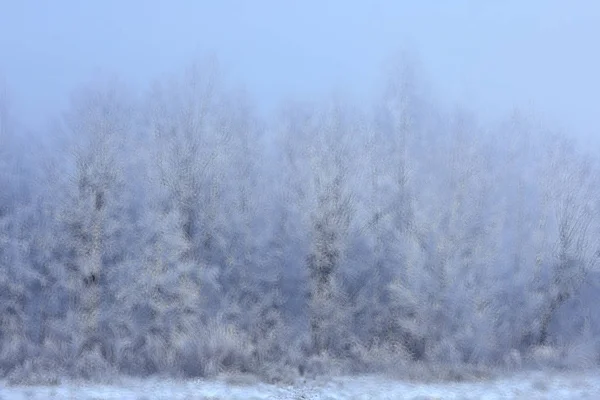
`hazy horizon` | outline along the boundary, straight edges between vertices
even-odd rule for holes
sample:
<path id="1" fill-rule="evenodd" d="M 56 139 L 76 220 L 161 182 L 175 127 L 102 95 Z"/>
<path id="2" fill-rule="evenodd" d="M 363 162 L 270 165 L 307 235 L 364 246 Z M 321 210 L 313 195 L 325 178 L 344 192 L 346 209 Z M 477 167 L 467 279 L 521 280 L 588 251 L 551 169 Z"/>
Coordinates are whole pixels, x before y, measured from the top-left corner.
<path id="1" fill-rule="evenodd" d="M 154 0 L 121 2 L 113 0 L 91 3 L 69 1 L 37 2 L 27 0 L 19 2 L 4 2 L 0 16 L 0 75 L 7 83 L 16 114 L 25 125 L 42 131 L 49 121 L 68 106 L 68 95 L 100 74 L 114 74 L 130 85 L 141 88 L 165 74 L 175 74 L 196 58 L 216 53 L 229 80 L 246 86 L 262 111 L 270 111 L 285 97 L 314 100 L 338 88 L 356 100 L 372 96 L 383 78 L 386 62 L 402 50 L 416 56 L 438 100 L 474 109 L 480 116 L 498 118 L 515 108 L 540 115 L 549 125 L 584 139 L 592 139 L 598 131 L 595 115 L 596 93 L 600 92 L 600 56 L 593 51 L 595 38 L 600 37 L 600 6 L 592 1 L 565 2 L 536 0 L 527 2 L 506 1 L 499 4 L 463 0 L 449 3 L 376 1 L 362 3 L 341 1 L 289 3 L 266 1 L 247 2 L 231 0 L 216 2 L 177 1 L 166 3 Z"/>

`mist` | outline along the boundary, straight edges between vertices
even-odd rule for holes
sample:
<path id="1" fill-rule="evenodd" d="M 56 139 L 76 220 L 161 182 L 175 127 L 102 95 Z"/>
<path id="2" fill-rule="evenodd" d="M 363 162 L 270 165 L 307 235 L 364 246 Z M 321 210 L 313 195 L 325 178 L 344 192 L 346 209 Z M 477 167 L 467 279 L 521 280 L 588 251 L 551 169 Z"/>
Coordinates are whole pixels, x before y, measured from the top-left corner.
<path id="1" fill-rule="evenodd" d="M 95 380 L 158 376 L 212 379 L 224 373 L 248 373 L 268 382 L 291 382 L 325 376 L 379 373 L 410 379 L 479 379 L 509 372 L 552 369 L 557 371 L 595 369 L 600 361 L 600 297 L 600 174 L 596 115 L 600 57 L 593 47 L 600 34 L 600 7 L 591 2 L 539 1 L 526 2 L 392 2 L 346 3 L 338 1 L 285 4 L 275 1 L 171 2 L 15 2 L 3 5 L 0 19 L 0 377 L 14 383 L 46 384 L 68 378 Z"/>
<path id="2" fill-rule="evenodd" d="M 15 94 L 16 109 L 32 126 L 41 127 L 67 105 L 69 93 L 99 73 L 114 73 L 129 83 L 143 87 L 152 79 L 180 68 L 194 57 L 214 51 L 234 81 L 245 84 L 263 111 L 272 110 L 284 96 L 313 99 L 341 87 L 356 99 L 371 98 L 381 81 L 382 70 L 400 49 L 415 53 L 440 98 L 452 104 L 458 102 L 487 116 L 496 118 L 515 107 L 538 113 L 581 138 L 592 139 L 597 132 L 594 101 L 600 82 L 596 72 L 600 67 L 600 58 L 594 50 L 600 16 L 600 6 L 590 0 L 569 4 L 559 1 L 543 1 L 488 3 L 462 0 L 450 3 L 373 1 L 365 4 L 336 1 L 285 4 L 275 1 L 248 2 L 229 0 L 217 3 L 178 1 L 166 5 L 159 1 L 106 2 L 91 4 L 63 1 L 41 3 L 28 0 L 4 4 L 0 19 L 0 73 Z"/>

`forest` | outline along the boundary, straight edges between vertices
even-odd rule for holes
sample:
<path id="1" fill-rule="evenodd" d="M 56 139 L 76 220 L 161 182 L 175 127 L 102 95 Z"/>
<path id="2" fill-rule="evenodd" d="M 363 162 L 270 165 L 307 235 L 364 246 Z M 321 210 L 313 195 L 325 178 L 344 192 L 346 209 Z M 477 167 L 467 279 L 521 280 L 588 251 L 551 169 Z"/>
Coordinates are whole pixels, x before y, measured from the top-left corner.
<path id="1" fill-rule="evenodd" d="M 257 114 L 252 95 L 226 77 L 217 59 L 205 57 L 137 92 L 116 77 L 97 77 L 73 93 L 69 107 L 41 132 L 32 133 L 12 112 L 10 82 L 0 91 L 0 377 L 15 380 L 53 380 L 64 376 L 95 380 L 115 376 L 213 377 L 223 372 L 249 373 L 271 382 L 330 374 L 402 371 L 431 366 L 460 370 L 495 368 L 591 368 L 600 363 L 600 167 L 597 157 L 539 119 L 517 110 L 494 123 L 484 122 L 471 110 L 441 105 L 414 63 L 398 61 L 375 102 L 351 102 L 339 93 L 311 102 L 286 100 L 268 120 Z"/>

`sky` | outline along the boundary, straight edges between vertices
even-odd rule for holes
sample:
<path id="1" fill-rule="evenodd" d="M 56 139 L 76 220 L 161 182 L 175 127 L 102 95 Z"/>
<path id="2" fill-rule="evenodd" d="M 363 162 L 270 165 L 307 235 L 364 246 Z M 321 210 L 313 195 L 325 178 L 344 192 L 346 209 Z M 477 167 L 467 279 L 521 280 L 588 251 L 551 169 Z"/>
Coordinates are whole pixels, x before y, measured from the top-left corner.
<path id="1" fill-rule="evenodd" d="M 354 0 L 223 0 L 217 1 L 195 0 L 0 0 L 0 74 L 12 93 L 13 107 L 29 127 L 41 129 L 67 106 L 70 93 L 100 74 L 115 74 L 128 83 L 141 87 L 165 74 L 176 73 L 197 58 L 212 53 L 218 56 L 226 76 L 245 85 L 263 111 L 272 110 L 284 98 L 315 99 L 340 88 L 358 102 L 371 99 L 382 79 L 386 64 L 401 50 L 417 55 L 424 76 L 440 100 L 469 107 L 486 117 L 498 117 L 515 108 L 534 111 L 546 121 L 580 138 L 593 141 L 600 135 L 600 125 L 596 116 L 600 110 L 600 2 L 593 0 L 454 0 L 450 1 Z"/>

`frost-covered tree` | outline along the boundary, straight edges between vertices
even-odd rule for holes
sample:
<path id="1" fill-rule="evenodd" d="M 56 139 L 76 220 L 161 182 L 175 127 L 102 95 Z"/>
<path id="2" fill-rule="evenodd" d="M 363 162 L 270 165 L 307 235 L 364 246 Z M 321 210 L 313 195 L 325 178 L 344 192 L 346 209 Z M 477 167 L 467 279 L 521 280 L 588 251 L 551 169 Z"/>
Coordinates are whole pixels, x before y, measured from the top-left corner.
<path id="1" fill-rule="evenodd" d="M 495 354 L 499 358 L 510 358 L 510 351 L 514 353 L 521 350 L 522 333 L 530 328 L 531 315 L 536 313 L 538 299 L 532 295 L 531 285 L 536 267 L 541 260 L 545 249 L 542 241 L 544 228 L 540 223 L 544 213 L 541 204 L 542 192 L 540 182 L 540 163 L 543 155 L 539 133 L 535 128 L 532 118 L 517 110 L 493 129 L 493 135 L 489 144 L 491 150 L 487 153 L 488 165 L 494 170 L 492 203 L 487 206 L 489 216 L 495 220 L 495 229 L 493 246 L 495 255 L 492 269 L 487 272 L 486 280 L 492 283 L 488 293 L 490 300 L 488 309 L 494 311 L 493 332 L 489 334 L 489 354 Z"/>
<path id="2" fill-rule="evenodd" d="M 413 226 L 413 204 L 411 182 L 415 160 L 422 154 L 416 154 L 421 129 L 420 112 L 421 95 L 418 91 L 418 84 L 413 65 L 404 60 L 391 73 L 382 97 L 382 103 L 377 109 L 375 121 L 370 138 L 368 165 L 369 175 L 366 188 L 369 193 L 363 200 L 365 211 L 362 233 L 367 237 L 371 247 L 372 260 L 357 268 L 363 268 L 360 280 L 363 284 L 357 302 L 359 322 L 357 328 L 364 327 L 368 328 L 368 340 L 381 343 L 401 341 L 402 334 L 399 330 L 399 310 L 390 306 L 390 293 L 389 284 L 406 264 L 408 249 L 407 236 Z"/>
<path id="3" fill-rule="evenodd" d="M 71 163 L 68 167 L 69 180 L 66 184 L 67 193 L 60 217 L 64 228 L 62 239 L 64 266 L 68 282 L 70 331 L 74 345 L 72 356 L 74 362 L 79 362 L 90 353 L 101 357 L 105 361 L 113 363 L 115 358 L 113 323 L 119 314 L 119 310 L 114 303 L 122 283 L 122 265 L 128 257 L 126 242 L 128 216 L 126 212 L 125 156 L 127 137 L 130 133 L 134 111 L 118 81 L 109 81 L 99 88 L 85 89 L 74 96 L 71 108 L 65 117 L 64 128 L 71 141 Z"/>
<path id="4" fill-rule="evenodd" d="M 0 371 L 5 372 L 22 362 L 26 356 L 26 339 L 25 330 L 26 318 L 24 309 L 26 297 L 26 283 L 22 279 L 24 266 L 21 262 L 21 245 L 19 232 L 19 216 L 20 208 L 18 202 L 17 183 L 20 178 L 15 155 L 14 136 L 12 116 L 9 111 L 7 88 L 0 86 L 0 327 Z"/>
<path id="5" fill-rule="evenodd" d="M 258 120 L 246 94 L 242 92 L 229 94 L 227 104 L 227 128 L 231 135 L 228 144 L 229 159 L 224 185 L 226 193 L 222 200 L 227 206 L 226 216 L 228 229 L 227 240 L 227 259 L 219 278 L 220 287 L 226 300 L 221 310 L 224 321 L 231 321 L 242 330 L 247 332 L 254 348 L 254 358 L 257 363 L 263 366 L 267 363 L 276 362 L 281 357 L 283 341 L 280 336 L 283 332 L 281 286 L 285 272 L 276 251 L 273 224 L 268 213 L 272 211 L 272 183 L 264 179 L 269 167 L 264 164 L 264 125 Z"/>
<path id="6" fill-rule="evenodd" d="M 579 290 L 590 273 L 597 271 L 600 259 L 600 247 L 598 203 L 599 174 L 598 166 L 594 161 L 575 151 L 574 146 L 561 137 L 549 139 L 542 184 L 543 196 L 542 205 L 544 212 L 543 220 L 545 252 L 535 273 L 536 293 L 540 301 L 533 324 L 533 332 L 527 332 L 526 339 L 530 344 L 543 345 L 548 344 L 550 322 L 562 305 L 571 298 L 578 295 Z"/>
<path id="7" fill-rule="evenodd" d="M 164 186 L 168 194 L 165 206 L 177 213 L 181 219 L 181 229 L 185 237 L 189 242 L 189 253 L 184 255 L 182 262 L 194 264 L 197 274 L 201 268 L 217 271 L 219 263 L 224 261 L 220 207 L 224 166 L 227 161 L 227 144 L 230 133 L 224 127 L 221 110 L 222 94 L 217 66 L 210 61 L 192 65 L 180 81 L 175 81 L 166 88 L 156 85 L 150 99 L 150 130 L 154 134 L 155 152 L 155 160 L 159 173 L 160 184 Z"/>
<path id="8" fill-rule="evenodd" d="M 350 328 L 349 311 L 346 305 L 342 274 L 347 252 L 348 240 L 355 214 L 354 193 L 352 186 L 355 171 L 351 168 L 358 158 L 356 142 L 358 133 L 348 110 L 339 101 L 332 101 L 323 111 L 299 110 L 289 114 L 287 133 L 295 149 L 290 154 L 291 166 L 297 168 L 296 189 L 300 195 L 301 212 L 305 220 L 305 231 L 308 239 L 306 261 L 309 298 L 310 353 L 320 355 L 327 353 L 340 355 L 350 342 L 349 332 Z"/>
<path id="9" fill-rule="evenodd" d="M 39 239 L 48 232 L 44 223 L 39 185 L 34 184 L 39 176 L 36 173 L 37 159 L 41 154 L 27 131 L 17 123 L 10 106 L 7 90 L 3 86 L 0 90 L 0 304 L 0 362 L 0 368 L 6 373 L 19 366 L 29 358 L 36 356 L 39 352 L 44 333 L 43 316 L 44 301 L 41 291 L 46 282 L 43 260 L 44 244 Z"/>
<path id="10" fill-rule="evenodd" d="M 600 322 L 593 308 L 598 278 L 599 228 L 598 163 L 562 139 L 552 138 L 517 112 L 492 130 L 463 109 L 452 113 L 434 102 L 418 73 L 420 65 L 404 57 L 390 72 L 382 95 L 371 110 L 354 108 L 337 98 L 323 103 L 287 104 L 273 121 L 260 121 L 251 99 L 244 91 L 229 86 L 214 59 L 204 59 L 190 66 L 182 75 L 156 83 L 138 102 L 119 81 L 104 81 L 77 92 L 61 122 L 36 136 L 16 123 L 5 92 L 0 92 L 0 374 L 33 377 L 36 369 L 96 378 L 108 370 L 137 375 L 211 376 L 228 371 L 251 372 L 270 379 L 297 372 L 323 373 L 340 364 L 358 373 L 368 366 L 397 366 L 404 363 L 491 364 L 501 360 L 518 364 L 519 352 L 547 355 L 560 346 L 566 358 L 592 360 Z M 563 323 L 575 308 L 579 317 Z"/>
<path id="11" fill-rule="evenodd" d="M 172 342 L 185 373 L 203 375 L 222 367 L 232 366 L 213 365 L 199 332 L 204 331 L 208 337 L 216 333 L 206 330 L 215 323 L 240 329 L 241 320 L 250 317 L 244 308 L 254 301 L 247 296 L 256 296 L 256 289 L 252 288 L 252 261 L 259 254 L 254 243 L 256 236 L 251 233 L 256 227 L 255 174 L 256 153 L 254 149 L 257 130 L 251 111 L 243 101 L 238 101 L 226 91 L 214 59 L 192 64 L 181 81 L 175 81 L 165 88 L 157 85 L 151 94 L 149 126 L 153 135 L 155 176 L 157 201 L 153 205 L 153 212 L 169 222 L 167 231 L 158 232 L 155 241 L 164 243 L 165 237 L 176 238 L 177 247 L 161 250 L 162 256 L 169 255 L 162 263 L 168 268 L 166 276 L 183 282 L 170 289 L 173 303 L 178 305 L 174 313 L 181 326 L 174 334 Z M 251 294 L 246 288 L 254 290 Z"/>
<path id="12" fill-rule="evenodd" d="M 425 274 L 429 279 L 425 301 L 430 309 L 425 324 L 428 328 L 426 354 L 428 358 L 451 362 L 476 362 L 491 356 L 490 351 L 493 342 L 491 329 L 495 316 L 491 306 L 493 283 L 490 277 L 498 251 L 496 244 L 499 230 L 496 205 L 495 171 L 489 163 L 491 151 L 484 131 L 467 115 L 459 112 L 450 122 L 448 147 L 444 170 L 438 172 L 434 191 L 418 197 L 420 215 L 416 234 L 421 247 Z M 425 206 L 428 196 L 435 193 L 438 201 L 435 209 Z"/>

